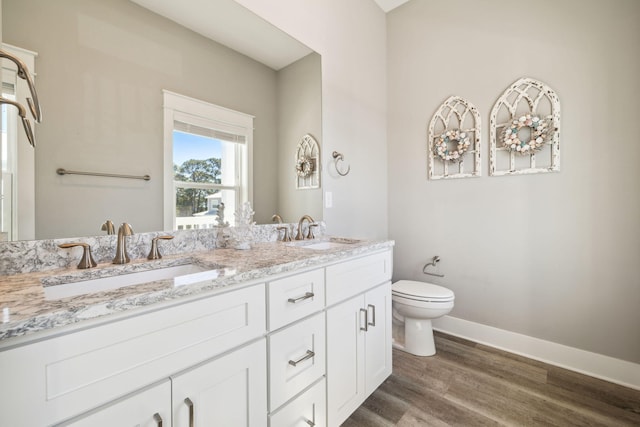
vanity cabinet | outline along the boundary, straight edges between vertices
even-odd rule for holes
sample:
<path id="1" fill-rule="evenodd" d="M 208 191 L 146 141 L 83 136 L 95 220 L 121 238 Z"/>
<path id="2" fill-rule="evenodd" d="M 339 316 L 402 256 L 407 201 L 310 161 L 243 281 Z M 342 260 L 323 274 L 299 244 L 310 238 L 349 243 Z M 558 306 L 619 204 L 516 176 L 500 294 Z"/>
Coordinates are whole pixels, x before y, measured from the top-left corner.
<path id="1" fill-rule="evenodd" d="M 264 284 L 258 284 L 172 306 L 105 324 L 78 330 L 0 352 L 0 379 L 12 387 L 0 387 L 0 426 L 44 426 L 61 422 L 112 402 L 147 386 L 194 367 L 259 338 L 263 338 L 266 333 L 266 305 Z M 253 357 L 262 357 L 262 370 L 266 372 L 266 354 L 264 350 Z M 166 426 L 171 423 L 164 416 Z M 163 401 L 159 405 L 172 405 Z"/>
<path id="2" fill-rule="evenodd" d="M 142 427 L 245 426 L 261 427 L 300 426 L 338 426 L 391 374 L 391 250 L 383 250 L 275 276 L 266 283 L 249 282 L 213 294 L 108 319 L 104 322 L 58 331 L 53 334 L 0 350 L 0 378 L 7 387 L 0 387 L 0 426 L 138 426 Z"/>
<path id="3" fill-rule="evenodd" d="M 390 253 L 382 253 L 376 255 L 327 267 L 327 298 L 334 296 L 333 301 L 348 298 L 327 310 L 327 390 L 328 426 L 337 426 L 346 420 L 364 401 L 392 372 L 391 323 L 391 262 Z"/>

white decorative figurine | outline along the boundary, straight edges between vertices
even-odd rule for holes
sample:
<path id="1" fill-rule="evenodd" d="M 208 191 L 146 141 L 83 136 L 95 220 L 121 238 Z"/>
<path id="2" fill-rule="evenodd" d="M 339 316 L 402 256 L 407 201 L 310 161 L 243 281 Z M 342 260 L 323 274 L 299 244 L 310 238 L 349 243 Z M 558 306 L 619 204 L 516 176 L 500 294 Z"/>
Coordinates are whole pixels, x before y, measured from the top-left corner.
<path id="1" fill-rule="evenodd" d="M 226 248 L 228 244 L 229 235 L 227 231 L 229 228 L 229 223 L 224 220 L 224 214 L 225 206 L 223 202 L 219 203 L 217 217 L 216 221 L 216 225 L 218 229 L 216 237 L 216 248 Z"/>
<path id="2" fill-rule="evenodd" d="M 253 227 L 255 223 L 253 219 L 254 212 L 249 201 L 243 203 L 243 205 L 241 209 L 235 212 L 236 221 L 236 225 L 230 228 L 232 239 L 233 248 L 243 250 L 250 249 L 253 238 Z"/>

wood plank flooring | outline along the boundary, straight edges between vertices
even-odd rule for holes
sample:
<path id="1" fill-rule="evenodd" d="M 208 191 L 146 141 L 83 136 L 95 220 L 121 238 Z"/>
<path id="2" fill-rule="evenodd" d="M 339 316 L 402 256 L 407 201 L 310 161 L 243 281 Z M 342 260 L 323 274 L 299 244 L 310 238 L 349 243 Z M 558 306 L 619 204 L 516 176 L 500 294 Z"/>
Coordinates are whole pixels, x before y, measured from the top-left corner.
<path id="1" fill-rule="evenodd" d="M 343 425 L 343 427 L 434 426 L 640 426 L 640 391 L 631 389 L 465 340 L 435 332 L 437 354 L 432 357 L 416 357 L 394 349 L 394 372 Z"/>

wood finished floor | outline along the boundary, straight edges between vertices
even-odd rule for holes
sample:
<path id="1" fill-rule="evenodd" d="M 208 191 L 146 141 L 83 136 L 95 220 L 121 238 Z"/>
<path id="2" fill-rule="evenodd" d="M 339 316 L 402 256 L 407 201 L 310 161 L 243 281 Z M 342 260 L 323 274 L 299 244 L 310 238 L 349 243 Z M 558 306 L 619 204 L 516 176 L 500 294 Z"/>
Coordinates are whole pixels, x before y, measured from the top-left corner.
<path id="1" fill-rule="evenodd" d="M 343 425 L 343 427 L 414 426 L 640 426 L 640 391 L 627 388 L 448 335 L 436 333 L 437 354 L 432 357 L 416 357 L 394 349 L 394 372 Z"/>

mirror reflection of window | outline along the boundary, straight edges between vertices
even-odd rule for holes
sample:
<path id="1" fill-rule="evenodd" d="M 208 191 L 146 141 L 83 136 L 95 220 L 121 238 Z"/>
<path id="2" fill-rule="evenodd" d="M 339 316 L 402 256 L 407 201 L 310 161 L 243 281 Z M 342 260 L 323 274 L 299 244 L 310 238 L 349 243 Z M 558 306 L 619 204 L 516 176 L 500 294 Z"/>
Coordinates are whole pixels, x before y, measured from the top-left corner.
<path id="1" fill-rule="evenodd" d="M 165 91 L 165 130 L 170 123 L 170 134 L 165 134 L 165 153 L 171 153 L 171 180 L 173 192 L 170 196 L 172 200 L 171 219 L 174 229 L 196 229 L 211 228 L 221 222 L 227 222 L 232 226 L 235 220 L 234 212 L 239 209 L 244 201 L 250 200 L 251 189 L 249 185 L 250 155 L 253 130 L 253 117 L 204 102 Z M 165 161 L 165 169 L 170 167 Z M 165 171 L 165 180 L 169 174 Z M 165 211 L 165 222 L 168 217 Z M 168 196 L 166 187 L 164 193 Z"/>
<path id="2" fill-rule="evenodd" d="M 244 153 L 244 145 L 214 138 L 215 133 L 207 129 L 198 129 L 176 121 L 173 134 L 173 154 L 176 207 L 176 225 L 178 229 L 201 228 L 210 228 L 216 224 L 222 213 L 221 206 L 233 208 L 224 213 L 225 221 L 233 222 L 234 217 L 228 218 L 237 207 L 238 195 L 241 190 L 238 185 L 242 173 Z M 189 131 L 178 130 L 187 128 Z"/>
<path id="3" fill-rule="evenodd" d="M 17 121 L 17 114 L 15 108 L 6 105 L 2 105 L 1 110 L 1 128 L 0 153 L 0 167 L 2 173 L 0 177 L 0 241 L 7 241 L 14 240 L 14 201 L 14 190 L 15 182 L 14 178 L 15 160 L 15 153 L 16 135 L 15 131 L 9 131 Z M 11 81 L 11 73 L 15 81 L 15 74 L 8 70 L 3 69 L 2 74 L 3 78 L 2 83 L 2 97 L 11 100 L 15 100 L 15 91 L 14 86 Z"/>
<path id="4" fill-rule="evenodd" d="M 11 241 L 29 239 L 33 239 L 35 235 L 35 213 L 34 209 L 35 191 L 33 174 L 34 162 L 34 149 L 28 144 L 17 110 L 14 106 L 3 104 L 0 113 L 1 138 L 0 147 L 0 241 Z M 30 96 L 29 89 L 25 81 L 17 77 L 17 69 L 14 62 L 7 60 L 1 60 L 1 96 L 6 99 L 19 102 L 26 106 L 26 97 Z M 13 46 L 5 43 L 1 46 L 3 50 L 23 61 L 32 73 L 32 77 L 35 81 L 35 60 L 37 53 Z M 32 125 L 35 133 L 36 128 Z"/>

